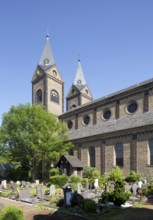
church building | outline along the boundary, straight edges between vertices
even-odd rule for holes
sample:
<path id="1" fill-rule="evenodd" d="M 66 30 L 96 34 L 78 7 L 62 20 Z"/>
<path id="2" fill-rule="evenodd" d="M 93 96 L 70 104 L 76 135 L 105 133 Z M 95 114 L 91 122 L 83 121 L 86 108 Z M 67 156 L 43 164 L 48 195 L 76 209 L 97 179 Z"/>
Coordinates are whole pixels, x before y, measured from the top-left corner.
<path id="1" fill-rule="evenodd" d="M 153 176 L 153 78 L 140 83 L 100 98 L 96 100 L 93 100 L 91 92 L 86 82 L 80 60 L 78 60 L 78 65 L 74 79 L 74 81 L 66 97 L 66 112 L 64 112 L 64 82 L 56 64 L 51 50 L 49 36 L 47 36 L 46 41 L 42 55 L 34 73 L 32 80 L 32 103 L 36 103 L 44 105 L 48 111 L 52 113 L 67 124 L 68 128 L 68 135 L 69 139 L 74 145 L 73 151 L 69 152 L 70 156 L 74 156 L 81 160 L 82 165 L 95 167 L 99 170 L 101 174 L 111 171 L 116 165 L 120 167 L 125 175 L 129 174 L 133 170 L 145 176 Z"/>

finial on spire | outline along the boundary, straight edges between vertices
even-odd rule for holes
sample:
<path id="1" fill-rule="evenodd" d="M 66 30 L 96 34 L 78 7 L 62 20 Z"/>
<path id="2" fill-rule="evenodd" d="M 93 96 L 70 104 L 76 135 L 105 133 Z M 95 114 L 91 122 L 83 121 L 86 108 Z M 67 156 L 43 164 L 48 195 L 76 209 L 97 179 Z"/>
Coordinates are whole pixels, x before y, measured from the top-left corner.
<path id="1" fill-rule="evenodd" d="M 49 39 L 49 28 L 47 26 L 47 29 L 46 38 Z"/>
<path id="2" fill-rule="evenodd" d="M 80 54 L 78 54 L 78 62 L 80 62 Z"/>

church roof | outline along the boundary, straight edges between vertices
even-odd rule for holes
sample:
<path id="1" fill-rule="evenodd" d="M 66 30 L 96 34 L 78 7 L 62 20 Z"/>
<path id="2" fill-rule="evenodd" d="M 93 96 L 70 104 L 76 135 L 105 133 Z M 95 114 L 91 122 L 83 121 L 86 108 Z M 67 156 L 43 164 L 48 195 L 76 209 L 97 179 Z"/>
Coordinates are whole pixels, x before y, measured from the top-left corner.
<path id="1" fill-rule="evenodd" d="M 46 40 L 42 55 L 41 56 L 39 63 L 40 66 L 51 66 L 55 64 L 54 58 L 53 55 L 51 48 L 49 39 L 49 35 L 47 35 L 46 38 Z"/>
<path id="2" fill-rule="evenodd" d="M 109 133 L 114 132 L 125 130 L 135 128 L 146 126 L 153 125 L 153 111 L 148 111 L 150 112 L 143 113 L 139 113 L 123 117 L 119 119 L 111 121 L 111 120 L 109 121 L 94 125 L 90 126 L 85 126 L 84 128 L 76 129 L 78 130 L 68 131 L 67 133 L 69 138 L 67 139 L 70 140 L 76 140 L 82 138 L 84 138 L 97 135 L 105 134 Z"/>
<path id="3" fill-rule="evenodd" d="M 76 74 L 75 79 L 73 84 L 76 86 L 85 86 L 86 84 L 85 78 L 83 72 L 82 67 L 80 61 L 81 60 L 78 60 L 78 64 Z M 82 90 L 82 87 L 81 88 Z"/>
<path id="4" fill-rule="evenodd" d="M 83 164 L 81 160 L 78 158 L 74 156 L 68 155 L 63 155 L 57 164 L 58 167 L 63 159 L 64 158 L 68 161 L 71 166 L 75 168 L 83 168 Z"/>

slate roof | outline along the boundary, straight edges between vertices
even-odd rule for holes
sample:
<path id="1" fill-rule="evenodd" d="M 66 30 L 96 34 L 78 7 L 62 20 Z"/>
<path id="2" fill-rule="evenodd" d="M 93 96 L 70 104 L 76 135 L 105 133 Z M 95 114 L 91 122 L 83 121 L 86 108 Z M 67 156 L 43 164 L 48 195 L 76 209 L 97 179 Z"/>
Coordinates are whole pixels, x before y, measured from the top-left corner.
<path id="1" fill-rule="evenodd" d="M 43 52 L 40 59 L 39 64 L 40 65 L 44 65 L 45 67 L 44 62 L 47 58 L 48 62 L 46 66 L 50 66 L 49 65 L 51 66 L 55 64 L 55 63 L 52 51 L 50 46 L 49 35 L 47 35 L 46 38 L 46 42 L 44 47 Z"/>
<path id="2" fill-rule="evenodd" d="M 78 157 L 68 155 L 64 155 L 64 156 L 69 163 L 70 163 L 72 167 L 77 168 L 83 168 L 83 164 L 82 161 L 77 158 Z"/>
<path id="3" fill-rule="evenodd" d="M 103 122 L 100 124 L 93 125 L 91 126 L 87 126 L 76 130 L 70 131 L 67 132 L 68 136 L 68 140 L 76 140 L 82 138 L 93 136 L 97 135 L 104 134 L 112 132 L 120 131 L 128 129 L 136 128 L 148 125 L 153 125 L 153 111 L 148 111 L 150 112 L 143 113 L 139 113 L 131 115 L 126 116 L 119 119 L 105 122 Z"/>
<path id="4" fill-rule="evenodd" d="M 140 87 L 144 87 L 148 84 L 149 84 L 153 83 L 153 78 L 146 80 L 142 82 L 131 86 L 118 91 L 105 96 L 102 96 L 102 97 L 91 101 L 91 102 L 84 104 L 80 106 L 78 106 L 74 109 L 64 112 L 61 116 L 64 116 L 72 112 L 78 111 L 79 109 L 83 109 L 85 107 L 89 107 L 102 101 L 106 101 L 107 103 L 107 100 L 119 95 L 123 93 L 125 93 L 129 91 Z"/>
<path id="5" fill-rule="evenodd" d="M 76 73 L 75 79 L 73 84 L 75 85 L 86 85 L 86 81 L 83 73 L 82 67 L 79 59 L 78 61 L 78 65 Z M 79 84 L 79 80 L 81 83 Z"/>

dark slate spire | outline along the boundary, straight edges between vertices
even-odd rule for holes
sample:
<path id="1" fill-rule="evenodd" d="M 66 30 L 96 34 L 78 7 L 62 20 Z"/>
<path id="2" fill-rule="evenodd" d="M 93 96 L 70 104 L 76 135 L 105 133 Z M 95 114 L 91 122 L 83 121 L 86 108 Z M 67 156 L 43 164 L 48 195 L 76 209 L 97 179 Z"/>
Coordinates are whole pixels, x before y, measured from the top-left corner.
<path id="1" fill-rule="evenodd" d="M 78 61 L 78 65 L 76 73 L 75 79 L 73 84 L 76 86 L 85 86 L 86 84 L 86 83 L 83 72 L 82 67 L 80 62 L 80 58 Z"/>
<path id="2" fill-rule="evenodd" d="M 54 58 L 51 50 L 49 38 L 49 34 L 47 34 L 46 37 L 46 41 L 43 51 L 41 58 L 39 62 L 39 65 L 44 66 L 44 65 L 47 66 L 51 66 L 55 64 Z"/>

